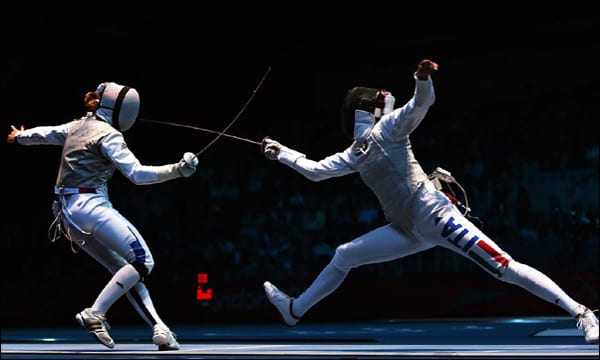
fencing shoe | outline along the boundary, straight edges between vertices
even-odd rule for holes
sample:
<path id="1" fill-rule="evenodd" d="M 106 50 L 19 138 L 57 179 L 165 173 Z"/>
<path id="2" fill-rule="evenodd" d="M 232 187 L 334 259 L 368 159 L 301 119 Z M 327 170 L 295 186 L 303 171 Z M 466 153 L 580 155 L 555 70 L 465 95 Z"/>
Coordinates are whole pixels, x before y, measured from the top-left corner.
<path id="1" fill-rule="evenodd" d="M 176 335 L 164 324 L 155 324 L 153 327 L 153 343 L 158 346 L 158 351 L 173 350 L 179 350 L 179 344 L 176 339 Z"/>
<path id="2" fill-rule="evenodd" d="M 577 328 L 583 331 L 585 338 L 586 343 L 591 344 L 599 344 L 599 322 L 593 311 L 586 308 L 584 312 L 576 316 L 577 322 Z"/>
<path id="3" fill-rule="evenodd" d="M 272 284 L 266 280 L 263 285 L 266 295 L 268 299 L 276 308 L 279 312 L 282 320 L 286 325 L 291 327 L 296 325 L 299 321 L 301 317 L 294 315 L 292 310 L 292 306 L 294 299 L 288 296 Z"/>
<path id="4" fill-rule="evenodd" d="M 115 344 L 108 332 L 108 330 L 110 327 L 104 315 L 97 314 L 93 314 L 90 308 L 86 308 L 81 312 L 76 315 L 76 319 L 81 326 L 87 329 L 90 334 L 99 342 L 105 346 L 109 348 L 114 348 Z"/>

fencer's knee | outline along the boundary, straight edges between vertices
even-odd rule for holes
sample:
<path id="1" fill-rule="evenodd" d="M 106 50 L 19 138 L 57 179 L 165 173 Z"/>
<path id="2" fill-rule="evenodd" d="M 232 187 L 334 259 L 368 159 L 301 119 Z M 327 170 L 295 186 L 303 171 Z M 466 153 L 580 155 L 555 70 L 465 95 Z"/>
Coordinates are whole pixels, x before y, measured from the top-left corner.
<path id="1" fill-rule="evenodd" d="M 348 252 L 349 252 L 348 248 L 348 244 L 342 244 L 337 247 L 334 254 L 333 258 L 331 262 L 333 265 L 341 271 L 346 272 L 350 271 L 354 266 L 349 260 Z"/>
<path id="2" fill-rule="evenodd" d="M 501 280 L 508 283 L 514 284 L 519 276 L 519 273 L 522 267 L 522 264 L 514 260 L 510 260 L 510 261 L 504 271 L 500 276 L 500 280 Z"/>
<path id="3" fill-rule="evenodd" d="M 149 275 L 152 270 L 153 266 L 154 265 L 151 265 L 139 262 L 134 262 L 130 264 L 137 270 L 137 271 L 142 279 Z"/>

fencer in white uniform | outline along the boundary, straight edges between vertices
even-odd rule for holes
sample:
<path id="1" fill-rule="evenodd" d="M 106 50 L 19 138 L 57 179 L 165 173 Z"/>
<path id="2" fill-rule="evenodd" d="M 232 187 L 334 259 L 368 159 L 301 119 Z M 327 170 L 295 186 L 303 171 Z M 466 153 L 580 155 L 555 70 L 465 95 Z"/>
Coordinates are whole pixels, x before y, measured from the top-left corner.
<path id="1" fill-rule="evenodd" d="M 77 314 L 76 319 L 100 343 L 112 349 L 116 345 L 108 331 L 109 327 L 106 317 L 108 310 L 121 296 L 125 295 L 145 322 L 153 329 L 153 341 L 160 350 L 178 350 L 179 346 L 175 335 L 158 315 L 143 279 L 150 274 L 154 266 L 154 259 L 146 242 L 134 225 L 112 206 L 108 193 L 108 182 L 117 170 L 133 183 L 139 185 L 153 184 L 183 177 L 189 177 L 194 174 L 198 161 L 192 152 L 185 153 L 182 159 L 175 163 L 158 166 L 143 165 L 126 144 L 123 133 L 133 125 L 139 115 L 140 99 L 137 89 L 112 82 L 100 83 L 96 90 L 85 93 L 84 102 L 87 112 L 84 117 L 56 126 L 40 126 L 29 129 L 12 127 L 7 142 L 25 145 L 53 145 L 62 146 L 61 160 L 55 187 L 56 200 L 53 207 L 55 218 L 50 229 L 52 241 L 62 236 L 71 241 L 72 250 L 82 249 L 111 273 L 112 277 L 90 307 Z"/>
<path id="2" fill-rule="evenodd" d="M 286 325 L 293 327 L 308 310 L 339 287 L 351 269 L 364 265 L 395 260 L 439 245 L 472 260 L 491 275 L 505 282 L 517 285 L 546 301 L 558 305 L 577 320 L 577 327 L 582 330 L 588 343 L 598 343 L 598 320 L 593 311 L 569 297 L 554 281 L 539 271 L 515 260 L 477 227 L 431 180 L 414 156 L 409 136 L 422 121 L 436 99 L 431 74 L 439 65 L 426 59 L 420 62 L 414 75 L 416 84 L 412 98 L 401 107 L 393 109 L 394 97 L 386 90 L 358 87 L 349 90 L 342 107 L 342 128 L 355 141 L 345 150 L 326 157 L 319 161 L 309 160 L 304 154 L 289 148 L 268 137 L 263 138 L 263 152 L 267 158 L 281 162 L 313 181 L 318 181 L 358 173 L 363 181 L 376 195 L 388 223 L 337 247 L 331 260 L 311 284 L 296 298 L 289 296 L 267 280 L 263 286 L 269 300 L 277 309 Z"/>

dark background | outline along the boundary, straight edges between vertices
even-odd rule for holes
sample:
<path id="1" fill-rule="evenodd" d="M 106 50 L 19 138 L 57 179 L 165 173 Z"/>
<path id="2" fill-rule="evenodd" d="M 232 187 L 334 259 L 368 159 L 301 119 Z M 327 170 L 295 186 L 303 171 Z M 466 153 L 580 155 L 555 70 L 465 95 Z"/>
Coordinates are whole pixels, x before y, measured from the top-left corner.
<path id="1" fill-rule="evenodd" d="M 440 165 L 466 181 L 478 214 L 488 221 L 487 233 L 517 259 L 550 275 L 576 299 L 598 308 L 598 157 L 598 19 L 593 10 L 570 5 L 527 10 L 495 4 L 486 9 L 463 6 L 397 5 L 382 3 L 362 6 L 351 11 L 343 6 L 306 5 L 281 7 L 246 5 L 147 6 L 117 11 L 109 3 L 62 10 L 48 5 L 3 13 L 2 32 L 0 118 L 7 135 L 12 124 L 29 127 L 60 124 L 83 114 L 82 96 L 105 80 L 133 86 L 141 93 L 141 118 L 221 130 L 235 120 L 228 133 L 258 142 L 267 135 L 317 160 L 349 145 L 339 129 L 339 106 L 347 89 L 357 85 L 386 88 L 395 95 L 399 107 L 411 96 L 414 84 L 412 74 L 419 60 L 428 57 L 441 65 L 434 77 L 437 99 L 426 119 L 412 136 L 416 154 L 427 172 Z M 300 222 L 277 227 L 270 221 L 289 210 L 296 216 L 309 215 L 336 202 L 349 213 L 375 202 L 356 175 L 317 184 L 262 156 L 258 145 L 222 137 L 201 154 L 199 169 L 194 177 L 150 186 L 134 186 L 117 173 L 109 184 L 113 204 L 136 225 L 149 243 L 158 264 L 147 281 L 159 312 L 167 322 L 234 321 L 277 321 L 276 316 L 263 297 L 261 283 L 268 279 L 297 296 L 330 258 L 310 252 L 313 245 L 326 243 L 330 249 L 383 223 L 381 214 L 369 225 L 339 222 L 329 212 L 326 225 L 307 232 Z M 2 254 L 2 326 L 71 324 L 74 314 L 91 303 L 109 276 L 84 253 L 73 253 L 64 239 L 50 244 L 46 232 L 51 220 L 52 191 L 60 158 L 60 148 L 3 145 L 4 202 Z M 435 249 L 391 264 L 372 265 L 354 270 L 339 290 L 312 310 L 306 321 L 368 317 L 452 316 L 494 316 L 520 314 L 563 314 L 562 310 L 496 280 L 446 250 Z M 125 135 L 129 146 L 145 165 L 177 162 L 185 151 L 197 152 L 212 141 L 216 135 L 190 129 L 139 121 Z M 545 173 L 560 174 L 542 189 L 557 196 L 559 221 L 543 196 L 531 199 L 522 223 L 516 201 L 496 206 L 527 181 L 526 163 Z M 124 298 L 111 309 L 111 323 L 140 322 Z M 196 273 L 209 273 L 204 289 L 213 288 L 213 301 L 196 301 Z M 469 179 L 462 166 L 476 158 L 487 166 L 482 180 Z M 566 219 L 572 209 L 590 221 L 574 231 Z M 299 194 L 305 203 L 294 208 L 293 201 Z M 507 220 L 498 215 L 498 208 L 512 216 Z M 493 191 L 498 182 L 509 192 Z M 239 114 L 256 89 L 252 102 Z M 277 251 L 274 242 L 289 249 Z M 270 68 L 263 85 L 256 87 Z M 535 242 L 527 235 L 536 232 Z"/>

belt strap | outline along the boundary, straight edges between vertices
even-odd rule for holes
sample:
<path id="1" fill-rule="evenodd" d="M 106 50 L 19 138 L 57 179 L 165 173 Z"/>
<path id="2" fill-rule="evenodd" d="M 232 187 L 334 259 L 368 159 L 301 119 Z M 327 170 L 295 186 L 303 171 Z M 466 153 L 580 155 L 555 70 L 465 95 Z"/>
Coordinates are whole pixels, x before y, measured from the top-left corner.
<path id="1" fill-rule="evenodd" d="M 83 193 L 96 193 L 96 189 L 94 188 L 78 188 L 80 194 Z"/>
<path id="2" fill-rule="evenodd" d="M 67 195 L 76 194 L 93 193 L 97 193 L 97 190 L 94 188 L 88 188 L 84 187 L 76 188 L 72 188 L 58 187 L 59 186 L 55 187 L 55 194 L 58 195 Z"/>

